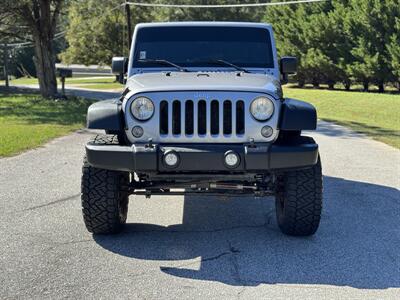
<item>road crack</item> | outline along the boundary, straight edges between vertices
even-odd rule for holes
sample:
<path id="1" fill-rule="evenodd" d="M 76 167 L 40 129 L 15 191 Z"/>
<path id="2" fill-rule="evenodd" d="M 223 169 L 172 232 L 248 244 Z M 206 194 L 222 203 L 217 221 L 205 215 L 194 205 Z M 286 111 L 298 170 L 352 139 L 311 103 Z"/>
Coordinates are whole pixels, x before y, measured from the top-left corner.
<path id="1" fill-rule="evenodd" d="M 82 194 L 80 193 L 78 194 L 77 194 L 63 198 L 40 205 L 35 206 L 28 208 L 25 209 L 18 212 L 20 212 L 31 211 L 42 208 L 65 202 L 72 200 L 73 200 Z"/>

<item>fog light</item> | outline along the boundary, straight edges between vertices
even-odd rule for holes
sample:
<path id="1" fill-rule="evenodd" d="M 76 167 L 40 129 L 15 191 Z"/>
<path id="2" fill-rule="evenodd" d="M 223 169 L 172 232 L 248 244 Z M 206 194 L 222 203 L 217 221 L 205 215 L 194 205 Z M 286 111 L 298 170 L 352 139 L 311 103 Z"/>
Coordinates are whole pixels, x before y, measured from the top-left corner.
<path id="1" fill-rule="evenodd" d="M 171 152 L 167 152 L 164 156 L 164 160 L 165 164 L 169 167 L 176 167 L 178 165 L 179 161 L 179 157 L 177 153 L 172 151 Z"/>
<path id="2" fill-rule="evenodd" d="M 132 129 L 132 135 L 136 138 L 141 138 L 139 137 L 143 136 L 144 131 L 142 127 L 140 126 L 134 126 Z"/>
<path id="3" fill-rule="evenodd" d="M 230 168 L 234 168 L 238 166 L 240 163 L 240 158 L 238 154 L 233 151 L 229 151 L 225 153 L 225 162 L 226 166 Z"/>
<path id="4" fill-rule="evenodd" d="M 269 126 L 264 126 L 263 128 L 262 126 L 261 132 L 262 136 L 266 138 L 267 138 L 271 137 L 273 133 L 273 129 Z"/>

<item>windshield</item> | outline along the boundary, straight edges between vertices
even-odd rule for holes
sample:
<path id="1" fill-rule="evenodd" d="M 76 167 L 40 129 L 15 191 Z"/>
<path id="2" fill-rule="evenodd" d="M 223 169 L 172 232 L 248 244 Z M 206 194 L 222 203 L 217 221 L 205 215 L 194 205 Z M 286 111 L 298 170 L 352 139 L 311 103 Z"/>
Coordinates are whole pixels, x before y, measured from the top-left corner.
<path id="1" fill-rule="evenodd" d="M 184 67 L 221 67 L 221 64 L 215 64 L 215 60 L 222 60 L 241 67 L 274 68 L 273 56 L 269 31 L 264 28 L 249 27 L 213 26 L 171 26 L 169 27 L 146 27 L 138 30 L 135 44 L 133 66 L 142 68 L 151 67 L 161 67 L 156 63 L 142 62 L 139 60 L 165 60 Z"/>

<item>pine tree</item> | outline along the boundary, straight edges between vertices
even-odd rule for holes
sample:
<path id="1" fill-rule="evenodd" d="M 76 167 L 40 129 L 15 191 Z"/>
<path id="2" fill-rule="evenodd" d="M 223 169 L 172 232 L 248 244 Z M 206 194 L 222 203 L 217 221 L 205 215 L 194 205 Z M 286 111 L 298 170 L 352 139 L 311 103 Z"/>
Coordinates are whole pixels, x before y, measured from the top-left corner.
<path id="1" fill-rule="evenodd" d="M 377 84 L 380 92 L 384 92 L 384 84 L 389 81 L 393 80 L 391 69 L 391 65 L 389 61 L 390 57 L 387 45 L 395 27 L 395 20 L 399 15 L 399 5 L 398 0 L 385 0 L 381 1 L 369 0 L 352 0 L 350 4 L 353 11 L 353 17 L 347 20 L 347 29 L 350 34 L 355 40 L 355 46 L 351 51 L 355 59 L 353 63 L 349 65 L 350 72 L 356 80 L 362 82 L 364 86 L 364 90 L 368 90 L 369 83 Z"/>
<path id="2" fill-rule="evenodd" d="M 272 24 L 276 41 L 279 56 L 296 56 L 299 60 L 299 65 L 296 77 L 301 88 L 306 82 L 307 78 L 304 67 L 302 63 L 302 59 L 307 51 L 307 46 L 304 41 L 305 41 L 303 24 L 307 22 L 307 16 L 304 9 L 298 9 L 295 5 L 277 6 L 266 7 L 266 12 L 263 21 Z"/>
<path id="3" fill-rule="evenodd" d="M 397 85 L 397 86 L 400 91 L 400 17 L 396 17 L 394 30 L 392 35 L 391 35 L 389 43 L 388 42 L 387 47 L 389 55 L 389 60 L 391 63 L 391 71 L 393 76 L 393 80 Z"/>

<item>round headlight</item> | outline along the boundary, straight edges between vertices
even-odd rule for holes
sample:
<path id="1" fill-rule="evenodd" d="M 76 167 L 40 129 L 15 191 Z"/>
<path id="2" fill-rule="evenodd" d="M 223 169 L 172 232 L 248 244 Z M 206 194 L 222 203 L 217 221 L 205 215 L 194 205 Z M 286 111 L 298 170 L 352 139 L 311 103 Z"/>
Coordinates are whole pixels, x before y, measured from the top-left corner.
<path id="1" fill-rule="evenodd" d="M 264 97 L 258 97 L 252 101 L 250 108 L 250 111 L 254 118 L 259 121 L 265 121 L 269 119 L 273 114 L 274 110 L 274 105 L 272 101 L 268 98 Z"/>
<path id="2" fill-rule="evenodd" d="M 131 108 L 132 115 L 137 119 L 143 121 L 150 119 L 153 116 L 154 112 L 154 106 L 153 102 L 149 99 L 145 97 L 138 97 L 132 101 Z"/>

